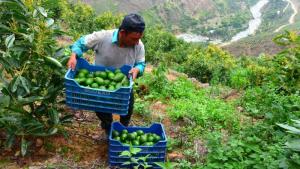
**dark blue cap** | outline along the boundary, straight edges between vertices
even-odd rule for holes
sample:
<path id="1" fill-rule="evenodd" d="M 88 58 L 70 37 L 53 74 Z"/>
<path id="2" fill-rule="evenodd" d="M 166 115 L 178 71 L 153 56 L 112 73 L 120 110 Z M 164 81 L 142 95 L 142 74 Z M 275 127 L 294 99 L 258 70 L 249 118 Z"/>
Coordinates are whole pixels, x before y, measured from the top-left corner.
<path id="1" fill-rule="evenodd" d="M 130 32 L 143 32 L 145 28 L 145 24 L 144 20 L 140 15 L 133 13 L 131 14 L 129 14 L 125 16 L 120 27 L 119 28 L 119 29 L 123 29 Z"/>

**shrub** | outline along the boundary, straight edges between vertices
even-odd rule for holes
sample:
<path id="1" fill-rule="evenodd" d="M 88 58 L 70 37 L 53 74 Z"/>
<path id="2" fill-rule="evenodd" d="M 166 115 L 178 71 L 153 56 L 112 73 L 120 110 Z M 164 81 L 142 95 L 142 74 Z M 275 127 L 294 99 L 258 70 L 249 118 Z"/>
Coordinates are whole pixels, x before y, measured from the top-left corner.
<path id="1" fill-rule="evenodd" d="M 57 105 L 58 101 L 58 96 L 62 93 L 63 85 L 63 77 L 65 70 L 60 62 L 63 56 L 57 56 L 55 52 L 57 48 L 55 44 L 55 37 L 61 33 L 54 24 L 53 19 L 47 17 L 46 11 L 40 6 L 38 6 L 31 1 L 26 1 L 26 4 L 19 0 L 14 0 L 9 2 L 5 0 L 1 5 L 1 11 L 8 11 L 0 15 L 0 20 L 2 24 L 0 28 L 0 39 L 5 45 L 0 45 L 0 70 L 1 74 L 0 81 L 3 85 L 1 90 L 4 95 L 0 95 L 0 128 L 4 130 L 7 136 L 6 145 L 10 148 L 18 138 L 20 139 L 21 147 L 21 154 L 24 156 L 30 143 L 26 139 L 32 136 L 46 136 L 56 134 L 62 123 L 67 121 L 68 117 L 58 111 Z"/>
<path id="2" fill-rule="evenodd" d="M 215 46 L 209 46 L 205 49 L 196 49 L 188 55 L 188 59 L 187 60 L 184 64 L 184 71 L 189 75 L 198 79 L 202 82 L 209 82 L 213 80 L 217 82 L 225 82 L 228 77 L 228 73 L 230 69 L 234 68 L 236 65 L 236 60 L 230 55 L 226 52 L 219 48 Z"/>

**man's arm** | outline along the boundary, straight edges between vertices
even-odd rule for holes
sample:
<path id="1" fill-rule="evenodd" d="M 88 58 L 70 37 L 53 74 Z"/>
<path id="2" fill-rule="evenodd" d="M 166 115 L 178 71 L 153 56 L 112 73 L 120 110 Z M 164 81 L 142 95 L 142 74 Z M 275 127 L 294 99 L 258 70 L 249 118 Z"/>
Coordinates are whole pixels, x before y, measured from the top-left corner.
<path id="1" fill-rule="evenodd" d="M 76 54 L 77 57 L 82 57 L 83 53 L 87 51 L 89 49 L 86 45 L 86 36 L 84 36 L 82 37 L 75 42 L 70 48 L 71 48 L 72 53 Z"/>
<path id="2" fill-rule="evenodd" d="M 133 67 L 130 72 L 133 76 L 133 80 L 135 80 L 135 78 L 142 76 L 146 65 L 145 62 L 145 51 L 143 43 L 140 40 L 139 44 L 139 48 L 137 49 L 137 53 L 135 63 Z"/>
<path id="3" fill-rule="evenodd" d="M 77 59 L 75 58 L 80 57 L 82 57 L 83 53 L 87 51 L 88 49 L 85 44 L 86 44 L 85 41 L 85 36 L 82 37 L 76 41 L 73 45 L 70 46 L 72 53 L 69 60 L 67 64 L 68 68 L 72 68 L 70 69 L 75 70 L 76 65 L 77 63 Z"/>
<path id="4" fill-rule="evenodd" d="M 77 62 L 76 58 L 78 57 L 82 57 L 84 52 L 85 52 L 89 49 L 93 48 L 102 38 L 103 36 L 103 32 L 105 31 L 98 31 L 100 32 L 95 32 L 91 34 L 84 36 L 79 39 L 71 46 L 70 46 L 72 53 L 68 62 L 67 66 L 73 70 L 75 69 Z"/>
<path id="5" fill-rule="evenodd" d="M 142 76 L 143 75 L 146 64 L 145 62 L 139 62 L 135 64 L 134 67 L 135 68 L 139 69 L 139 71 L 138 76 Z"/>

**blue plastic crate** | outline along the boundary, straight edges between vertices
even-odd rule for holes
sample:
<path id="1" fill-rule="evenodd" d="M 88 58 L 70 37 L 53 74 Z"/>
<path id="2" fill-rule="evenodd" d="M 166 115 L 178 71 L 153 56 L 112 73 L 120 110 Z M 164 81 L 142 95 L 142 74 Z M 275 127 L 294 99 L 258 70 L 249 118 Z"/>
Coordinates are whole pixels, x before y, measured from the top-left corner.
<path id="1" fill-rule="evenodd" d="M 96 65 L 92 65 L 82 58 L 78 58 L 77 60 L 76 71 L 72 71 L 70 68 L 67 72 L 65 76 L 65 82 L 66 104 L 70 107 L 75 109 L 89 110 L 104 113 L 113 113 L 123 115 L 127 115 L 128 113 L 129 103 L 132 90 L 133 82 L 131 78 L 129 87 L 122 87 L 113 91 L 106 90 L 100 89 L 94 89 L 82 86 L 79 85 L 74 79 L 77 70 L 82 69 L 86 69 L 91 72 L 109 70 L 113 71 L 116 69 L 112 67 L 107 67 Z M 120 68 L 123 74 L 128 75 L 128 73 L 132 67 L 127 65 L 125 65 Z"/>
<path id="2" fill-rule="evenodd" d="M 113 122 L 112 125 L 109 137 L 109 162 L 110 166 L 115 166 L 133 168 L 133 166 L 132 165 L 126 166 L 121 165 L 125 162 L 130 160 L 130 158 L 128 157 L 119 157 L 119 156 L 123 150 L 124 151 L 129 150 L 129 146 L 125 145 L 124 145 L 119 141 L 113 139 L 112 136 L 112 132 L 113 130 L 122 131 L 123 129 L 127 129 L 129 133 L 139 130 L 141 130 L 145 133 L 154 133 L 160 136 L 161 138 L 162 139 L 152 146 L 132 146 L 135 147 L 141 148 L 141 152 L 137 153 L 139 154 L 134 155 L 134 157 L 143 157 L 147 155 L 150 155 L 147 159 L 148 164 L 154 165 L 153 166 L 153 168 L 161 168 L 154 164 L 154 162 L 165 162 L 166 150 L 167 144 L 167 140 L 165 132 L 162 124 L 158 123 L 154 123 L 149 127 L 126 127 L 121 124 L 122 123 L 117 122 Z"/>

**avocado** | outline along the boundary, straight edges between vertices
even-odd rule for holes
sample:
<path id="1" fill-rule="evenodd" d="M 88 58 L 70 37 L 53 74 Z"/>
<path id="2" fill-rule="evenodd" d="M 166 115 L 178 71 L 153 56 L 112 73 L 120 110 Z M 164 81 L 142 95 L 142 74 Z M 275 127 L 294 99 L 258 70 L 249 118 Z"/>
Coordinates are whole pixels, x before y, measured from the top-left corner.
<path id="1" fill-rule="evenodd" d="M 93 82 L 94 81 L 93 78 L 87 78 L 85 82 L 86 85 L 91 85 Z"/>

